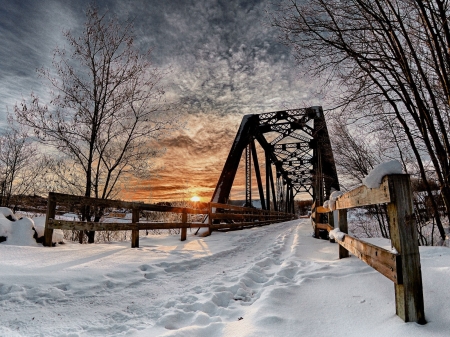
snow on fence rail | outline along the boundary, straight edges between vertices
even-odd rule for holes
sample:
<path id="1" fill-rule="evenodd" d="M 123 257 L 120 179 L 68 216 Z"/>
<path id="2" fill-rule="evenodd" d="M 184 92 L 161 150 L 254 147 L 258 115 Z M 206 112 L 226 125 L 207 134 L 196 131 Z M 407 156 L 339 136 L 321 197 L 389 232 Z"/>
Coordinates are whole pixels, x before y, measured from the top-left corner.
<path id="1" fill-rule="evenodd" d="M 213 230 L 228 228 L 228 229 L 259 225 L 264 225 L 293 219 L 293 215 L 280 212 L 262 210 L 254 208 L 234 206 L 226 204 L 212 203 L 198 203 L 196 208 L 164 206 L 117 200 L 100 199 L 49 192 L 44 235 L 44 246 L 52 246 L 52 235 L 54 229 L 58 229 L 86 231 L 111 231 L 132 230 L 131 247 L 135 248 L 139 247 L 139 230 L 168 229 L 181 228 L 181 241 L 186 240 L 187 228 L 196 228 L 205 227 L 209 229 L 209 234 Z M 111 223 L 88 221 L 69 221 L 56 219 L 56 206 L 64 204 L 74 208 L 83 209 L 95 207 L 106 208 L 120 208 L 132 210 L 132 216 L 131 223 Z M 139 215 L 140 211 L 149 211 L 173 213 L 181 213 L 181 222 L 139 222 Z M 187 214 L 202 214 L 207 216 L 208 222 L 188 222 Z"/>
<path id="2" fill-rule="evenodd" d="M 386 175 L 378 188 L 369 188 L 361 186 L 340 196 L 336 200 L 335 208 L 338 212 L 338 227 L 340 232 L 346 233 L 341 240 L 337 240 L 339 244 L 339 258 L 349 257 L 349 252 L 359 258 L 395 283 L 396 314 L 406 322 L 414 321 L 425 325 L 423 293 L 420 259 L 409 175 L 404 174 Z M 347 216 L 347 209 L 371 205 L 387 203 L 391 241 L 393 247 L 397 253 L 373 245 L 348 235 Z M 331 224 L 319 223 L 320 214 L 331 212 L 331 210 L 322 206 L 315 205 L 311 217 L 316 233 L 319 229 L 334 230 L 333 216 L 329 216 Z"/>

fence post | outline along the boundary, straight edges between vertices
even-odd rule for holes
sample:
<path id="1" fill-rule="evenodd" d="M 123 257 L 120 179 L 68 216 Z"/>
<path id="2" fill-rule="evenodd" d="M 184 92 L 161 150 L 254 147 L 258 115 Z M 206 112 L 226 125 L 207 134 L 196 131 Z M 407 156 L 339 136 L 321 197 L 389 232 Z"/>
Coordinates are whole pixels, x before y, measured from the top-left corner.
<path id="1" fill-rule="evenodd" d="M 138 228 L 136 229 L 132 229 L 131 246 L 131 248 L 139 248 L 139 230 Z M 134 224 L 138 224 L 139 222 L 139 209 L 132 208 L 132 223 Z"/>
<path id="2" fill-rule="evenodd" d="M 342 209 L 338 210 L 338 226 L 340 231 L 344 233 L 348 234 L 347 212 L 347 209 Z M 339 259 L 345 258 L 349 257 L 349 253 L 347 249 L 340 245 L 339 246 Z M 333 213 L 331 213 L 332 215 L 333 217 Z"/>
<path id="3" fill-rule="evenodd" d="M 46 246 L 52 247 L 52 241 L 53 229 L 49 229 L 49 219 L 55 219 L 56 211 L 56 202 L 55 197 L 53 192 L 49 192 L 48 199 L 46 217 L 44 235 L 44 240 L 43 245 Z"/>
<path id="4" fill-rule="evenodd" d="M 211 235 L 212 233 L 212 211 L 211 202 L 209 202 L 208 205 L 208 223 L 209 229 L 208 227 L 209 232 L 208 235 Z"/>
<path id="5" fill-rule="evenodd" d="M 391 198 L 391 202 L 387 205 L 388 212 L 391 240 L 393 246 L 401 256 L 401 263 L 397 267 L 397 272 L 399 275 L 399 284 L 395 284 L 396 314 L 406 322 L 414 321 L 420 324 L 425 324 L 424 303 L 419 250 L 418 245 L 417 231 L 415 221 L 409 175 L 389 175 L 389 190 Z"/>
<path id="6" fill-rule="evenodd" d="M 318 212 L 317 211 L 318 206 L 320 206 L 317 200 L 315 201 L 314 201 L 312 206 L 311 209 L 311 218 L 314 224 L 314 236 L 315 238 L 319 238 L 319 229 L 317 225 L 318 221 L 319 223 L 320 216 Z"/>
<path id="7" fill-rule="evenodd" d="M 334 211 L 332 210 L 328 213 L 327 214 L 327 219 L 328 225 L 332 227 L 333 229 L 335 228 L 334 217 Z M 335 239 L 333 238 L 332 240 L 329 236 L 329 239 L 330 243 L 335 243 Z M 329 233 L 329 230 L 328 231 Z"/>
<path id="8" fill-rule="evenodd" d="M 186 227 L 182 227 L 181 230 L 181 241 L 185 241 L 187 237 L 187 229 Z M 186 208 L 183 208 L 182 217 L 182 222 L 184 226 L 187 222 L 187 212 Z"/>

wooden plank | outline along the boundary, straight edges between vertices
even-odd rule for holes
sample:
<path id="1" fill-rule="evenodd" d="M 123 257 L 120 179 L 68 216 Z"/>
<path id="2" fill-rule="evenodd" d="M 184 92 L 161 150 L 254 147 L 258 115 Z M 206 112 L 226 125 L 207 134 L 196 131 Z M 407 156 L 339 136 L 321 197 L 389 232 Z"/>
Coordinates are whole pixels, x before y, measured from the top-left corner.
<path id="1" fill-rule="evenodd" d="M 345 209 L 364 206 L 382 203 L 386 203 L 390 202 L 390 198 L 389 183 L 388 176 L 385 176 L 379 188 L 368 188 L 364 185 L 345 193 L 336 200 L 336 209 Z"/>
<path id="2" fill-rule="evenodd" d="M 253 211 L 258 209 L 248 207 L 244 207 L 232 205 L 227 204 L 215 203 L 211 202 L 211 207 L 218 209 L 239 210 L 237 211 Z"/>
<path id="3" fill-rule="evenodd" d="M 338 210 L 338 227 L 340 231 L 348 235 L 347 209 L 340 209 L 342 210 Z M 339 259 L 345 258 L 349 258 L 349 254 L 348 250 L 343 247 L 344 246 L 339 245 Z"/>
<path id="4" fill-rule="evenodd" d="M 164 229 L 189 228 L 210 227 L 210 223 L 202 223 L 198 222 L 194 223 L 170 222 L 144 222 L 134 223 L 90 222 L 77 221 L 57 220 L 49 219 L 48 225 L 50 229 L 86 230 L 97 231 L 120 231 L 125 230 Z M 275 219 L 265 221 L 243 222 L 230 224 L 211 224 L 211 228 L 215 228 L 216 225 L 220 225 L 217 228 L 225 228 L 223 225 L 228 226 L 247 226 L 249 225 L 258 226 L 262 224 L 273 223 L 290 220 L 290 216 L 285 218 Z"/>
<path id="5" fill-rule="evenodd" d="M 46 217 L 44 233 L 44 240 L 43 245 L 45 246 L 52 247 L 53 242 L 52 241 L 53 232 L 53 228 L 51 228 L 49 224 L 51 220 L 55 218 L 56 208 L 56 203 L 55 198 L 52 192 L 50 192 L 49 195 L 48 199 Z"/>
<path id="6" fill-rule="evenodd" d="M 211 203 L 209 203 L 208 212 L 208 225 L 209 231 L 208 235 L 211 235 L 212 233 L 212 223 L 213 225 L 212 218 L 212 213 L 213 215 L 212 210 Z"/>
<path id="7" fill-rule="evenodd" d="M 158 229 L 166 229 L 187 228 L 191 228 L 208 227 L 208 223 L 155 223 L 141 223 L 143 222 L 139 223 L 139 229 L 142 230 L 149 229 L 147 230 Z"/>
<path id="8" fill-rule="evenodd" d="M 420 260 L 417 233 L 413 208 L 411 187 L 408 175 L 392 175 L 388 177 L 390 193 L 392 200 L 387 207 L 389 219 L 391 242 L 398 252 L 402 257 L 400 272 L 402 273 L 403 283 L 395 285 L 396 309 L 397 315 L 402 318 L 405 322 L 416 322 L 420 324 L 426 324 L 424 309 L 423 291 Z"/>
<path id="9" fill-rule="evenodd" d="M 335 228 L 330 225 L 325 223 L 318 223 L 315 225 L 319 228 L 317 229 L 327 230 L 329 232 Z"/>
<path id="10" fill-rule="evenodd" d="M 187 237 L 187 229 L 186 227 L 182 227 L 181 230 L 181 241 L 185 241 Z M 187 214 L 188 213 L 184 212 L 182 214 L 182 222 L 183 224 L 187 224 Z"/>
<path id="11" fill-rule="evenodd" d="M 322 206 L 318 206 L 315 210 L 315 212 L 322 214 L 331 212 L 332 211 L 328 208 L 326 208 Z"/>
<path id="12" fill-rule="evenodd" d="M 60 220 L 56 220 L 50 219 L 49 223 L 49 227 L 53 229 L 78 230 L 103 231 L 108 231 L 129 230 L 138 229 L 138 224 L 132 223 L 112 223 L 90 222 L 72 221 Z"/>
<path id="13" fill-rule="evenodd" d="M 135 230 L 168 229 L 185 228 L 189 228 L 208 227 L 208 224 L 202 223 L 162 223 L 146 223 L 142 222 L 138 223 L 111 223 L 89 222 L 82 222 L 61 220 L 57 220 L 49 219 L 49 228 L 54 229 L 79 230 L 107 231 Z"/>
<path id="14" fill-rule="evenodd" d="M 319 228 L 317 226 L 320 220 L 320 216 L 316 209 L 318 208 L 317 205 L 314 211 L 314 216 L 315 214 L 313 221 L 313 225 L 316 225 L 312 228 L 314 228 L 314 236 L 315 238 L 319 238 L 320 237 Z"/>
<path id="15" fill-rule="evenodd" d="M 209 224 L 206 222 L 188 222 L 186 228 L 205 228 L 209 227 Z"/>
<path id="16" fill-rule="evenodd" d="M 139 246 L 139 229 L 134 229 L 132 230 L 131 243 L 131 248 L 138 248 Z M 139 210 L 137 209 L 133 209 L 132 212 L 132 223 L 138 223 L 139 221 Z"/>
<path id="17" fill-rule="evenodd" d="M 229 223 L 213 224 L 212 227 L 214 229 L 232 229 L 238 227 L 249 227 L 260 226 L 270 224 L 274 222 L 268 221 L 263 221 L 261 222 L 245 222 L 233 223 Z"/>
<path id="18" fill-rule="evenodd" d="M 248 222 L 240 222 L 228 223 L 212 224 L 211 227 L 213 229 L 223 229 L 230 228 L 243 227 L 247 227 L 262 226 L 270 224 L 276 223 L 279 221 L 269 220 L 268 221 Z"/>
<path id="19" fill-rule="evenodd" d="M 167 212 L 176 213 L 181 213 L 185 212 L 189 214 L 207 214 L 208 210 L 203 208 L 189 208 L 179 207 L 165 206 L 146 204 L 138 204 L 134 206 L 140 210 L 147 211 Z"/>
<path id="20" fill-rule="evenodd" d="M 247 219 L 251 219 L 249 218 L 256 219 L 264 219 L 268 218 L 275 219 L 279 218 L 279 215 L 269 215 L 249 214 L 242 214 L 222 213 L 212 213 L 212 219 L 228 219 L 232 220 Z"/>
<path id="21" fill-rule="evenodd" d="M 208 209 L 206 208 L 196 209 L 190 208 L 186 208 L 186 213 L 191 214 L 206 214 L 204 215 L 208 214 Z"/>
<path id="22" fill-rule="evenodd" d="M 382 274 L 388 278 L 396 284 L 402 281 L 398 279 L 397 270 L 397 262 L 399 258 L 398 254 L 393 253 L 380 247 L 371 244 L 353 237 L 347 234 L 342 241 L 337 242 L 352 254 L 357 257 Z"/>
<path id="23" fill-rule="evenodd" d="M 245 212 L 250 212 L 258 214 L 263 214 L 267 215 L 272 214 L 281 214 L 285 215 L 287 213 L 281 212 L 271 211 L 254 208 L 237 206 L 233 205 L 216 203 L 210 203 L 212 207 L 217 209 L 232 210 L 240 211 Z"/>

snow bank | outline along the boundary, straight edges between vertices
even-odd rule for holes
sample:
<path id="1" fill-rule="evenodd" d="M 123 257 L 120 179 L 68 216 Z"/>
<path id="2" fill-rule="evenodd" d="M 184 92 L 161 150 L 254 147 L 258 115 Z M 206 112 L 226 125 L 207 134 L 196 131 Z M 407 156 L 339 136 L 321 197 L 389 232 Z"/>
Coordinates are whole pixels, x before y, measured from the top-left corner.
<path id="1" fill-rule="evenodd" d="M 35 238 L 36 234 L 38 239 L 44 237 L 45 223 L 45 216 L 37 217 L 32 219 L 25 217 L 18 219 L 9 208 L 4 207 L 0 207 L 0 237 L 7 240 L 0 243 L 2 244 L 20 246 L 39 246 Z M 53 237 L 53 242 L 58 243 L 64 242 L 63 234 L 62 230 L 54 230 Z"/>
<path id="2" fill-rule="evenodd" d="M 33 229 L 34 225 L 32 220 L 28 218 L 17 219 L 13 212 L 8 208 L 0 207 L 0 236 L 7 240 L 0 244 L 6 245 L 25 246 L 36 246 L 38 245 L 33 237 L 34 233 Z"/>
<path id="3" fill-rule="evenodd" d="M 0 226 L 5 221 L 10 222 L 10 230 L 6 242 L 1 243 L 3 244 L 19 246 L 39 246 L 34 238 L 33 221 L 29 218 L 22 218 L 14 222 L 7 219 L 3 220 L 2 218 L 0 221 Z"/>
<path id="4" fill-rule="evenodd" d="M 14 214 L 10 208 L 4 207 L 0 207 L 0 217 L 4 216 L 3 217 L 12 221 L 16 221 L 17 219 L 17 218 Z"/>
<path id="5" fill-rule="evenodd" d="M 0 207 L 0 237 L 3 241 L 4 240 L 11 236 L 12 231 L 11 220 L 17 220 L 16 218 L 10 209 L 5 207 Z"/>
<path id="6" fill-rule="evenodd" d="M 378 165 L 374 167 L 370 173 L 363 179 L 363 183 L 366 187 L 371 188 L 377 188 L 380 186 L 382 179 L 385 175 L 392 174 L 399 174 L 403 173 L 402 167 L 401 163 L 397 160 L 391 160 L 393 161 L 386 162 Z"/>
<path id="7" fill-rule="evenodd" d="M 69 243 L 54 248 L 13 246 L 0 245 L 0 268 L 1 272 L 0 293 L 0 336 L 71 336 L 75 337 L 96 336 L 124 336 L 137 337 L 160 336 L 213 336 L 217 337 L 294 336 L 375 337 L 383 336 L 434 337 L 448 337 L 450 318 L 448 289 L 450 285 L 450 249 L 441 247 L 420 247 L 426 316 L 429 324 L 405 323 L 395 315 L 395 292 L 391 281 L 355 257 L 338 260 L 338 245 L 310 237 L 311 226 L 307 218 L 268 226 L 237 231 L 215 232 L 212 236 L 200 238 L 191 234 L 183 243 L 174 235 L 151 235 L 140 238 L 140 249 L 131 249 L 128 242 L 88 245 Z M 390 247 L 390 241 L 382 241 L 380 245 Z M 324 309 L 331 314 L 324 318 Z"/>
<path id="8" fill-rule="evenodd" d="M 334 239 L 338 241 L 342 241 L 344 239 L 345 235 L 345 233 L 340 231 L 340 229 L 339 228 L 335 228 L 329 232 L 329 235 L 330 239 Z"/>
<path id="9" fill-rule="evenodd" d="M 0 237 L 2 237 L 6 238 L 10 235 L 11 231 L 11 221 L 7 220 L 0 212 Z"/>
<path id="10" fill-rule="evenodd" d="M 45 216 L 41 216 L 39 217 L 34 217 L 33 219 L 34 225 L 38 238 L 40 238 L 44 236 L 45 228 L 45 221 L 46 217 Z M 60 229 L 56 229 L 54 230 L 53 231 L 52 242 L 55 243 L 60 243 L 64 242 L 64 238 L 63 231 Z"/>

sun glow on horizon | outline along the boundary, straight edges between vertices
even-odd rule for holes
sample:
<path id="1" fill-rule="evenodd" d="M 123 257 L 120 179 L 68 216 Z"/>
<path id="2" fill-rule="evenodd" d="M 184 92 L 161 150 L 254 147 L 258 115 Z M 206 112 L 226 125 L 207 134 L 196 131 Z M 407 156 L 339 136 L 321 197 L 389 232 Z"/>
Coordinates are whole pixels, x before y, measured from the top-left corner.
<path id="1" fill-rule="evenodd" d="M 196 202 L 200 201 L 200 197 L 195 195 L 196 196 L 194 196 L 190 199 L 191 201 Z"/>

